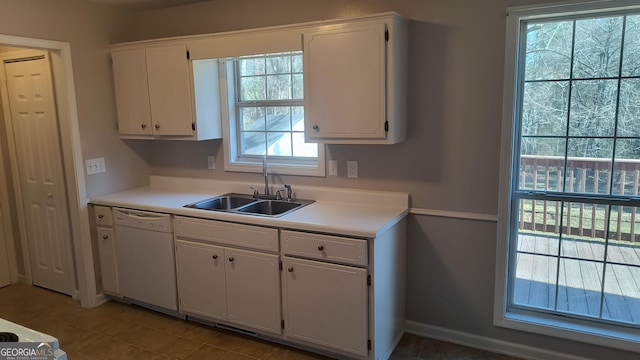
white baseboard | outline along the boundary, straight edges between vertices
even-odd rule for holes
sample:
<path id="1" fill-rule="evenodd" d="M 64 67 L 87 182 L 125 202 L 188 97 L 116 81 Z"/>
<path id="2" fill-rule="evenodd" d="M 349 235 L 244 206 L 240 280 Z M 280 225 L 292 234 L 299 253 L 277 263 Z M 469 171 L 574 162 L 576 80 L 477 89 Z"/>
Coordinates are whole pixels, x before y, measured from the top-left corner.
<path id="1" fill-rule="evenodd" d="M 528 359 L 543 360 L 590 360 L 587 358 L 575 356 L 564 353 L 556 352 L 525 345 L 518 344 L 496 339 L 458 331 L 412 321 L 406 321 L 405 326 L 405 331 L 411 334 L 453 343 L 460 345 L 501 354 Z"/>

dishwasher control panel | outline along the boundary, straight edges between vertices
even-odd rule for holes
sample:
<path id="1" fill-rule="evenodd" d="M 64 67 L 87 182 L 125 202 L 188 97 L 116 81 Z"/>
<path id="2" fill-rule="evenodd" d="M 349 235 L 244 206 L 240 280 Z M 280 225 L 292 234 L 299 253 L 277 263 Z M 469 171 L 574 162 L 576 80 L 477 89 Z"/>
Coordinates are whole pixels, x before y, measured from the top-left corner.
<path id="1" fill-rule="evenodd" d="M 113 214 L 114 224 L 117 225 L 126 226 L 143 229 L 160 232 L 173 232 L 171 217 L 169 214 L 157 213 L 135 210 L 119 208 L 113 208 Z"/>

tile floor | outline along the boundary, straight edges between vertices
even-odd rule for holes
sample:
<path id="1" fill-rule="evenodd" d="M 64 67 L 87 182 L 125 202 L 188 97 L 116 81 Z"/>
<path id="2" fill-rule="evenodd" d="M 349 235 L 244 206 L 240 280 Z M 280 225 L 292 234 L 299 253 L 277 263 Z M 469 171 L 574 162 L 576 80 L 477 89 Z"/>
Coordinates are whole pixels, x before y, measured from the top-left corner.
<path id="1" fill-rule="evenodd" d="M 57 337 L 63 350 L 67 352 L 69 360 L 152 359 L 157 360 L 177 359 L 196 360 L 307 360 L 328 358 L 221 329 L 201 325 L 170 317 L 137 307 L 112 301 L 92 309 L 82 308 L 77 301 L 63 295 L 36 287 L 18 284 L 0 288 L 0 317 Z M 416 359 L 461 360 L 514 360 L 518 359 L 406 334 L 390 359 L 396 360 Z"/>

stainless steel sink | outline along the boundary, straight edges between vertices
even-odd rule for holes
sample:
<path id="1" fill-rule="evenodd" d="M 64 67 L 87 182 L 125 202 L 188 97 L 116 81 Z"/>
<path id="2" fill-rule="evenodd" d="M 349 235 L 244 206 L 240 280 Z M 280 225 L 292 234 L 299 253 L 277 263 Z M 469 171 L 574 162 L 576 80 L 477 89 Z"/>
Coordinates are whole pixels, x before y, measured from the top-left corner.
<path id="1" fill-rule="evenodd" d="M 237 209 L 238 212 L 255 214 L 260 215 L 274 216 L 281 215 L 288 212 L 292 211 L 304 205 L 298 202 L 293 202 L 277 200 L 261 200 L 248 205 Z"/>
<path id="2" fill-rule="evenodd" d="M 231 193 L 230 193 L 185 205 L 183 207 L 205 210 L 227 212 L 249 215 L 255 215 L 271 217 L 278 217 L 284 215 L 314 202 L 313 200 L 309 200 L 297 199 L 292 201 L 282 200 L 269 200 L 257 199 L 250 195 Z"/>
<path id="3" fill-rule="evenodd" d="M 198 202 L 186 205 L 184 207 L 194 208 L 198 209 L 207 210 L 230 210 L 241 207 L 247 205 L 256 201 L 253 197 L 247 195 L 230 193 L 220 196 L 203 200 Z"/>

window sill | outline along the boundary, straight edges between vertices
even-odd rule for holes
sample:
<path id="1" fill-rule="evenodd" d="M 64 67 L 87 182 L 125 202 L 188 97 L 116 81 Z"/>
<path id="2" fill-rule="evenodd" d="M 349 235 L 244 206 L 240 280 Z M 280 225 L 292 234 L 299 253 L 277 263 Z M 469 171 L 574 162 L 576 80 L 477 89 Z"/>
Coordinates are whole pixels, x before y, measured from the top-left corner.
<path id="1" fill-rule="evenodd" d="M 324 163 L 319 161 L 319 166 L 315 167 L 299 165 L 301 166 L 288 165 L 286 166 L 268 163 L 268 171 L 269 175 L 295 175 L 304 176 L 325 177 L 326 173 Z M 238 162 L 229 162 L 228 159 L 225 163 L 224 170 L 232 172 L 262 173 L 262 163 Z"/>
<path id="2" fill-rule="evenodd" d="M 626 331 L 619 326 L 611 326 L 586 320 L 582 321 L 575 319 L 564 318 L 559 316 L 542 314 L 538 314 L 527 312 L 509 312 L 501 316 L 496 315 L 493 323 L 497 326 L 566 339 L 613 348 L 621 350 L 636 352 L 640 352 L 640 334 L 636 329 L 629 327 Z"/>

